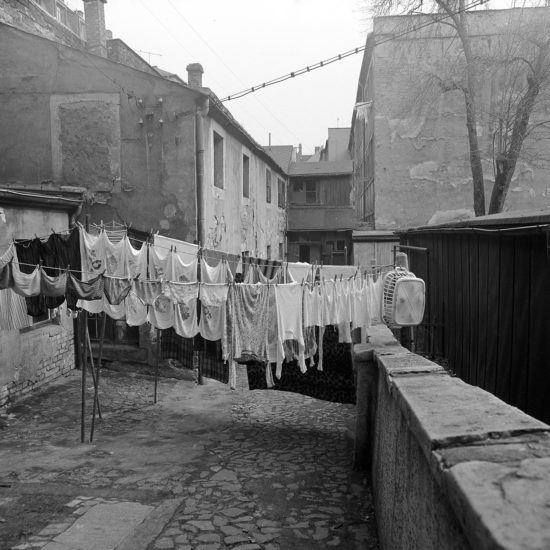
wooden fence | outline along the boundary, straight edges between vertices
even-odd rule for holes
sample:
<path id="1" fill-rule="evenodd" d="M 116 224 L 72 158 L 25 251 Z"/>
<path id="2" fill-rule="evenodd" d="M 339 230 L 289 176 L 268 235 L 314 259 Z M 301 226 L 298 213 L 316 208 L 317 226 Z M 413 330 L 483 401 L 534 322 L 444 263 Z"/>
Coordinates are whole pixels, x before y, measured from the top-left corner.
<path id="1" fill-rule="evenodd" d="M 485 389 L 502 399 L 543 421 L 550 422 L 550 255 L 548 226 L 486 228 L 468 226 L 410 230 L 400 235 L 400 242 L 409 256 L 410 269 L 427 283 L 427 303 L 423 324 L 413 331 L 413 344 L 415 351 L 442 361 L 448 368 L 465 381 Z"/>

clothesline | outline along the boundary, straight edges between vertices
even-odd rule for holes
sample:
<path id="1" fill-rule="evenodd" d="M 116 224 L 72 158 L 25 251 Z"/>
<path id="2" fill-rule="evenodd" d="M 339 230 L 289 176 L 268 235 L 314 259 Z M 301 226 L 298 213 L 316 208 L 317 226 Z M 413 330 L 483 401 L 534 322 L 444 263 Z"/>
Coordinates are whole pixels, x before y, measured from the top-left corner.
<path id="1" fill-rule="evenodd" d="M 53 263 L 64 261 L 67 267 L 53 267 L 62 274 L 57 277 L 47 275 L 47 266 L 35 262 L 42 258 L 41 246 L 22 248 L 26 252 L 21 267 L 39 267 L 32 274 L 13 269 L 19 262 L 16 245 L 14 264 L 0 270 L 0 284 L 25 297 L 29 315 L 36 316 L 46 308 L 59 307 L 66 299 L 69 310 L 82 309 L 93 314 L 103 312 L 113 319 L 124 319 L 129 326 L 139 326 L 147 323 L 159 330 L 173 329 L 181 338 L 192 338 L 199 334 L 206 340 L 221 341 L 222 358 L 230 363 L 231 381 L 235 379 L 235 361 L 252 355 L 261 362 L 277 364 L 275 372 L 266 369 L 266 384 L 273 386 L 273 373 L 278 379 L 282 374 L 285 340 L 297 341 L 300 371 L 305 372 L 305 359 L 315 354 L 314 329 L 318 326 L 321 340 L 325 325 L 337 326 L 341 343 L 351 343 L 351 328 L 365 329 L 380 318 L 382 279 L 356 277 L 358 269 L 354 266 L 326 266 L 316 278 L 317 268 L 308 264 L 295 264 L 294 276 L 313 275 L 307 287 L 295 281 L 285 284 L 274 278 L 255 281 L 261 271 L 256 267 L 248 272 L 255 276 L 243 283 L 235 283 L 226 261 L 212 267 L 198 254 L 198 259 L 188 265 L 174 254 L 161 258 L 150 242 L 151 249 L 134 249 L 127 238 L 119 244 L 110 243 L 107 232 L 93 235 L 83 229 L 70 237 L 70 247 L 62 255 L 47 261 Z M 81 281 L 63 271 L 70 269 L 69 263 L 77 262 L 78 257 L 85 272 Z M 280 277 L 289 266 L 281 263 L 276 267 Z"/>
<path id="2" fill-rule="evenodd" d="M 78 228 L 75 227 L 57 231 L 52 230 L 48 235 L 41 236 L 39 237 L 35 234 L 34 238 L 24 239 L 17 239 L 17 243 L 22 245 L 26 242 L 31 242 L 37 238 L 40 240 L 45 240 L 53 234 L 69 233 Z M 7 249 L 14 244 L 16 240 L 14 236 L 12 236 L 12 242 L 7 245 Z"/>
<path id="3" fill-rule="evenodd" d="M 103 272 L 101 273 L 79 270 L 75 270 L 68 268 L 46 266 L 42 264 L 34 264 L 12 260 L 10 263 L 35 268 L 40 267 L 46 270 L 53 270 L 68 273 L 82 273 L 96 276 L 100 275 L 112 279 L 129 280 L 138 280 L 142 282 L 151 282 L 162 283 L 177 282 L 166 279 L 142 279 L 139 273 L 136 277 L 128 276 L 119 276 L 107 275 Z M 301 286 L 307 285 L 312 287 L 327 283 L 324 277 L 320 280 L 312 281 L 303 281 L 299 283 L 296 281 L 289 283 L 266 282 L 248 283 L 244 282 L 238 283 L 234 281 L 222 283 L 214 283 L 198 281 L 186 281 L 187 284 L 214 285 L 226 285 L 226 286 L 238 284 L 244 286 L 255 286 L 260 285 L 273 286 L 288 284 L 301 284 Z M 345 278 L 340 277 L 340 281 L 344 280 L 349 281 L 356 278 L 356 274 Z M 333 282 L 338 282 L 338 278 L 328 280 L 328 283 Z M 385 266 L 390 268 L 391 265 Z"/>
<path id="4" fill-rule="evenodd" d="M 208 252 L 229 256 L 228 252 L 221 252 L 205 248 L 199 246 L 197 252 L 193 253 L 183 250 L 177 251 L 177 245 L 166 246 L 137 238 L 131 240 L 147 246 L 151 246 L 178 254 L 183 254 L 194 257 L 200 258 L 204 255 L 208 256 Z M 370 273 L 393 267 L 393 263 L 380 266 L 376 265 L 367 267 L 355 266 L 361 272 Z M 78 222 L 75 227 L 69 229 L 58 231 L 53 231 L 48 235 L 41 237 L 34 236 L 40 240 L 47 239 L 51 234 L 58 233 L 69 233 L 77 229 L 85 231 L 89 234 L 93 234 L 88 231 Z M 312 270 L 311 276 L 314 277 L 316 268 L 329 268 L 333 269 L 339 267 L 314 263 L 312 264 L 306 264 L 302 266 Z M 241 258 L 242 263 L 255 266 L 260 266 L 262 259 L 252 258 Z M 92 272 L 75 269 L 70 270 L 73 273 L 97 274 L 96 272 Z M 18 239 L 17 243 L 26 246 L 22 243 L 31 242 L 35 239 Z M 97 228 L 107 233 L 107 239 L 109 230 L 102 226 L 93 225 Z M 63 271 L 67 268 L 56 268 L 47 266 L 49 269 Z M 15 240 L 6 247 L 6 253 L 15 242 Z M 128 225 L 120 225 L 120 227 L 125 227 L 126 235 L 129 238 L 127 234 Z M 219 261 L 229 261 L 225 258 L 221 257 Z M 288 264 L 294 262 L 281 262 L 281 265 Z M 30 264 L 20 263 L 23 265 L 33 266 L 35 264 Z M 190 244 L 183 241 L 181 243 Z"/>

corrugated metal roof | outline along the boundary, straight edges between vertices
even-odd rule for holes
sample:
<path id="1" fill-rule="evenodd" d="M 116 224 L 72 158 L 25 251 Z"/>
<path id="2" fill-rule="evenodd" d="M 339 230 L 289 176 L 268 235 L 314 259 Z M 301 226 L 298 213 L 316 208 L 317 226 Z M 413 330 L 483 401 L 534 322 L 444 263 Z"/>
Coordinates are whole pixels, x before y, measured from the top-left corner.
<path id="1" fill-rule="evenodd" d="M 320 162 L 298 162 L 290 164 L 289 175 L 294 176 L 333 175 L 351 175 L 353 168 L 352 161 L 346 161 L 334 162 L 322 161 Z"/>

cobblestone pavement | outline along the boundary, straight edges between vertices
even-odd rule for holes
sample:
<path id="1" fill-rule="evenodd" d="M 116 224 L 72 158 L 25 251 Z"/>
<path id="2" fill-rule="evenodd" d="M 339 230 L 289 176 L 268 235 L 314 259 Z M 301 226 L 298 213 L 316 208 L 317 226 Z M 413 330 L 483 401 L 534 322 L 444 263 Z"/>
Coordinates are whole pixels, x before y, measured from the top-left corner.
<path id="1" fill-rule="evenodd" d="M 80 383 L 78 372 L 15 406 L 0 433 L 0 542 L 0 548 L 61 550 L 108 549 L 253 550 L 341 548 L 346 550 L 378 548 L 370 491 L 365 476 L 351 470 L 351 442 L 346 432 L 353 420 L 355 406 L 328 403 L 295 394 L 272 391 L 249 391 L 243 388 L 233 391 L 213 380 L 200 387 L 189 381 L 160 379 L 158 404 L 152 404 L 152 383 L 150 379 L 105 371 L 101 383 L 102 420 L 98 425 L 93 444 L 80 444 Z M 93 544 L 81 537 L 91 530 L 92 510 L 96 518 L 128 513 L 127 532 L 120 531 L 120 539 Z M 88 406 L 92 398 L 88 387 Z"/>

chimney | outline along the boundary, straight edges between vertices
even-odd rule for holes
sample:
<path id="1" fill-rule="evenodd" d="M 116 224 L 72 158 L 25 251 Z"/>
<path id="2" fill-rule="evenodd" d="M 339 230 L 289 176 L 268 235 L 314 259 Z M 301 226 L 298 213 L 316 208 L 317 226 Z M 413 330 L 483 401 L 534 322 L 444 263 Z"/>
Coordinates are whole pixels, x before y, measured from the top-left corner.
<path id="1" fill-rule="evenodd" d="M 193 63 L 186 66 L 187 74 L 187 82 L 188 86 L 193 87 L 202 87 L 202 75 L 204 71 L 202 66 L 198 63 Z"/>
<path id="2" fill-rule="evenodd" d="M 90 52 L 103 57 L 107 57 L 105 17 L 104 8 L 106 0 L 83 0 L 84 4 L 86 33 L 87 41 L 87 48 Z"/>

